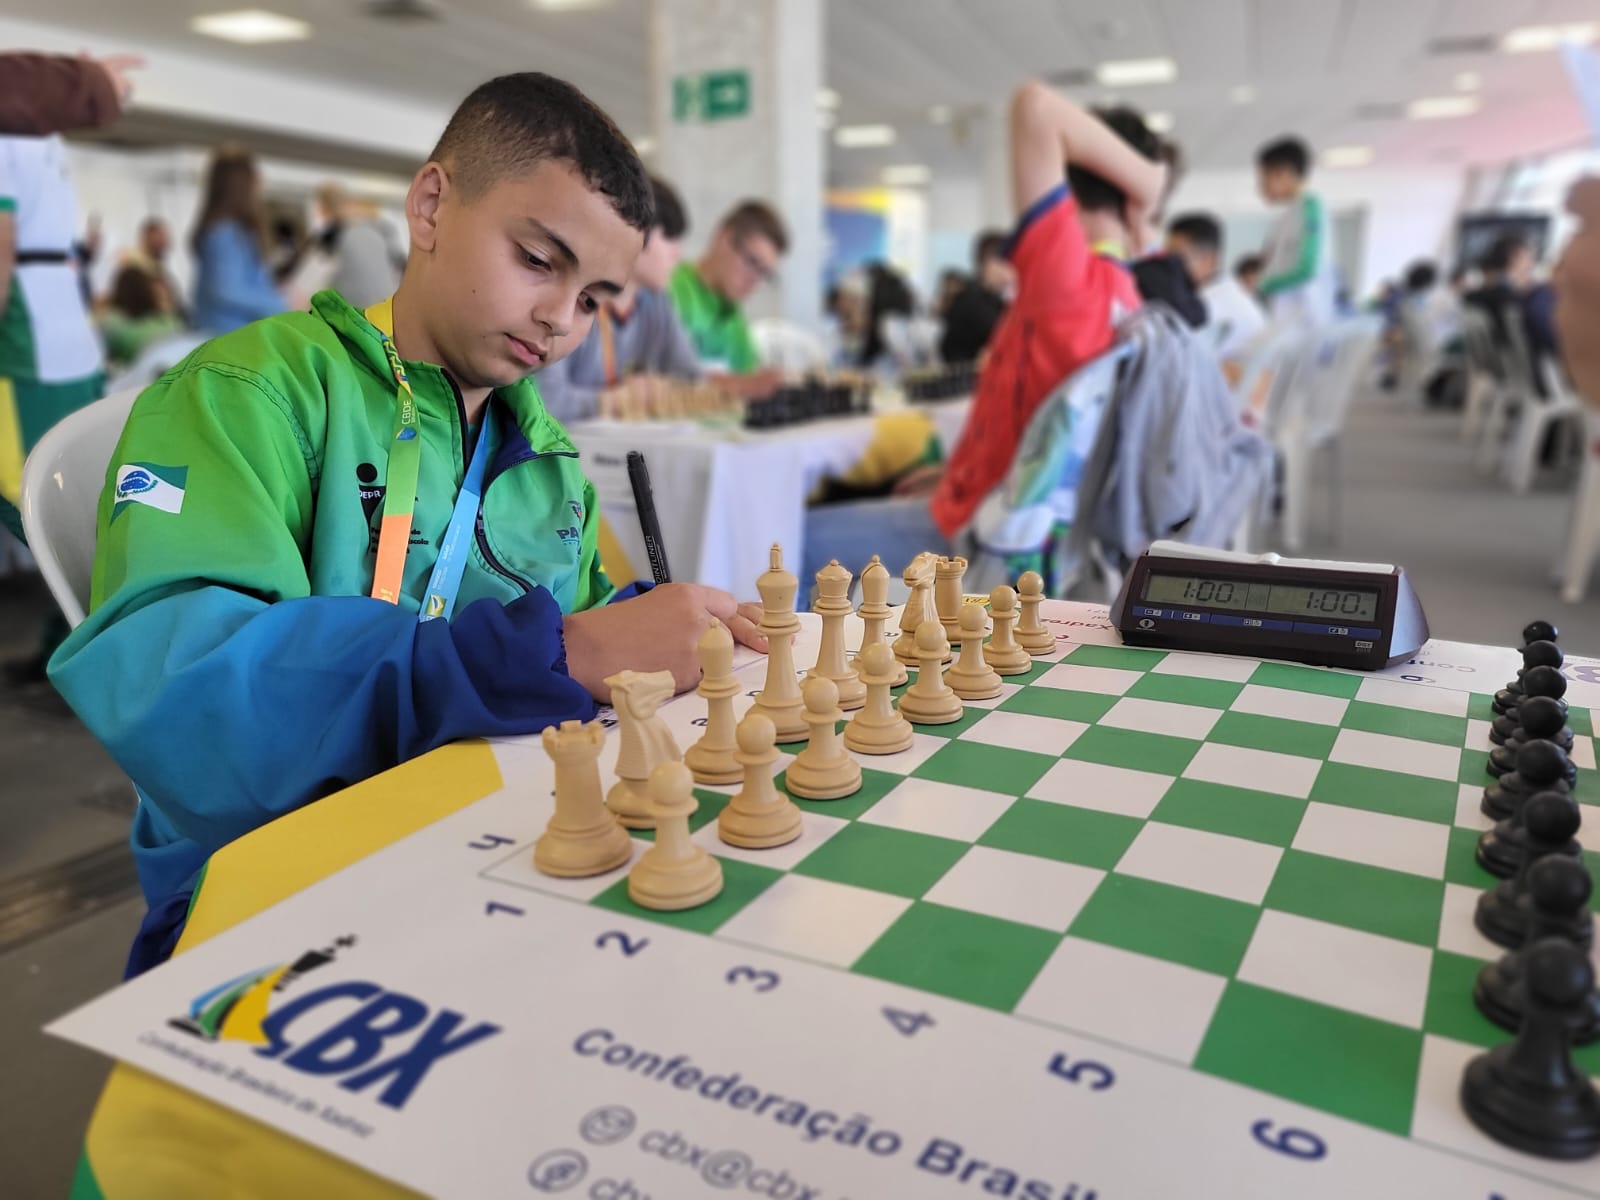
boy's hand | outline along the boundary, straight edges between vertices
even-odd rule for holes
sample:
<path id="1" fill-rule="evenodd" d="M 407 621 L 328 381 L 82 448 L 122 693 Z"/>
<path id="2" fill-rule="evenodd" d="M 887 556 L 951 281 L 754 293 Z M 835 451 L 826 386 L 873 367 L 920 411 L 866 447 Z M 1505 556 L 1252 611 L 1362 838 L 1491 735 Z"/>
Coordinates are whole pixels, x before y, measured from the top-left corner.
<path id="1" fill-rule="evenodd" d="M 768 640 L 755 629 L 762 613 L 759 603 L 738 604 L 727 592 L 694 584 L 668 583 L 632 599 L 566 615 L 563 622 L 569 674 L 603 704 L 611 701 L 605 678 L 626 669 L 644 671 L 671 670 L 677 693 L 695 686 L 701 677 L 698 655 L 698 640 L 713 621 L 726 624 L 736 642 L 765 654 Z"/>

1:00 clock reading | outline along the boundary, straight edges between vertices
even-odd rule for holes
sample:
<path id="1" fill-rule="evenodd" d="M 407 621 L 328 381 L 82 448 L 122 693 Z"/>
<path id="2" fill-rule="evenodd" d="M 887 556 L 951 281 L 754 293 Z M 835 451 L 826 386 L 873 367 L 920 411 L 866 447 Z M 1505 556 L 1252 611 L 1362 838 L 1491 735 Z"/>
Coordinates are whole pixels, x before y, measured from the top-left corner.
<path id="1" fill-rule="evenodd" d="M 1265 613 L 1288 616 L 1308 616 L 1356 621 L 1375 621 L 1377 616 L 1378 591 L 1368 589 L 1275 584 L 1211 577 L 1152 574 L 1148 576 L 1143 598 L 1148 601 L 1179 604 L 1186 603 L 1212 608 Z"/>

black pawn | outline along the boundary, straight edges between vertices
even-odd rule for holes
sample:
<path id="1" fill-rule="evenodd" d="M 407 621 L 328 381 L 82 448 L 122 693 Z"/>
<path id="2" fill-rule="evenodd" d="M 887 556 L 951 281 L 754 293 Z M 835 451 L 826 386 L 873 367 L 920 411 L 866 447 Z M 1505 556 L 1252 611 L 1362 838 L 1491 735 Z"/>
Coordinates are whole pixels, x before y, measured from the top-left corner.
<path id="1" fill-rule="evenodd" d="M 1529 869 L 1527 884 L 1530 916 L 1527 939 L 1531 945 L 1552 937 L 1567 937 L 1573 928 L 1592 927 L 1592 917 L 1586 908 L 1592 891 L 1592 880 L 1580 861 L 1560 856 L 1549 856 Z M 1480 1011 L 1491 1020 L 1514 1033 L 1520 1026 L 1523 1016 L 1523 950 L 1509 951 L 1497 961 L 1485 965 L 1478 975 L 1473 997 Z M 1600 992 L 1591 991 L 1586 1003 L 1580 1006 L 1573 1021 L 1573 1044 L 1587 1044 L 1600 1037 Z"/>
<path id="2" fill-rule="evenodd" d="M 1476 852 L 1477 861 L 1490 873 L 1505 879 L 1514 876 L 1522 864 L 1527 836 L 1525 818 L 1526 800 L 1546 790 L 1571 795 L 1563 777 L 1570 760 L 1553 742 L 1529 742 L 1519 754 L 1519 765 L 1527 768 L 1507 775 L 1505 781 L 1516 781 L 1517 786 L 1501 795 L 1512 804 L 1511 814 L 1499 820 L 1493 828 L 1480 836 Z"/>
<path id="3" fill-rule="evenodd" d="M 1539 665 L 1524 670 L 1521 680 L 1521 693 L 1516 705 L 1500 716 L 1496 717 L 1491 726 L 1490 739 L 1498 744 L 1503 744 L 1513 736 L 1521 721 L 1520 710 L 1523 703 L 1537 696 L 1543 696 L 1555 699 L 1564 716 L 1568 707 L 1563 698 L 1568 683 L 1558 667 Z"/>
<path id="4" fill-rule="evenodd" d="M 1550 741 L 1570 753 L 1573 741 L 1572 731 L 1567 723 L 1567 713 L 1558 699 L 1542 695 L 1527 695 L 1514 711 L 1519 727 L 1503 746 L 1497 746 L 1490 752 L 1487 771 L 1498 778 L 1515 769 L 1517 754 L 1529 742 L 1540 740 Z M 1570 787 L 1576 780 L 1576 767 L 1569 760 L 1566 781 Z"/>
<path id="5" fill-rule="evenodd" d="M 1523 666 L 1516 678 L 1495 694 L 1491 705 L 1497 713 L 1504 714 L 1514 707 L 1521 697 L 1526 671 L 1536 666 L 1552 666 L 1558 668 L 1563 664 L 1564 658 L 1562 651 L 1553 641 L 1536 641 L 1527 644 L 1522 648 Z"/>
<path id="6" fill-rule="evenodd" d="M 1535 620 L 1523 628 L 1522 635 L 1522 641 L 1524 645 L 1537 641 L 1559 642 L 1559 632 L 1556 626 L 1547 621 Z"/>
<path id="7" fill-rule="evenodd" d="M 1582 851 L 1574 837 L 1582 822 L 1576 802 L 1568 794 L 1546 790 L 1527 799 L 1522 808 L 1523 850 L 1517 875 L 1481 895 L 1475 909 L 1474 922 L 1479 931 L 1490 940 L 1507 949 L 1516 949 L 1525 942 L 1531 919 L 1531 903 L 1527 898 L 1529 872 L 1536 863 L 1554 853 L 1577 859 Z M 1586 945 L 1592 940 L 1592 922 L 1585 921 L 1568 932 L 1571 938 Z"/>
<path id="8" fill-rule="evenodd" d="M 1519 750 L 1515 770 L 1501 777 L 1498 782 L 1486 787 L 1480 809 L 1485 815 L 1500 821 L 1514 816 L 1519 798 L 1529 796 L 1539 791 L 1554 790 L 1570 794 L 1571 789 L 1566 780 L 1571 761 L 1558 745 L 1548 741 L 1530 741 Z"/>
<path id="9" fill-rule="evenodd" d="M 1496 1141 L 1523 1152 L 1553 1159 L 1578 1160 L 1600 1153 L 1600 1093 L 1571 1059 L 1571 1017 L 1594 990 L 1594 971 L 1581 950 L 1556 938 L 1533 944 L 1524 957 L 1525 1018 L 1515 1040 L 1472 1059 L 1464 1072 L 1460 1093 L 1463 1109 L 1477 1127 Z"/>

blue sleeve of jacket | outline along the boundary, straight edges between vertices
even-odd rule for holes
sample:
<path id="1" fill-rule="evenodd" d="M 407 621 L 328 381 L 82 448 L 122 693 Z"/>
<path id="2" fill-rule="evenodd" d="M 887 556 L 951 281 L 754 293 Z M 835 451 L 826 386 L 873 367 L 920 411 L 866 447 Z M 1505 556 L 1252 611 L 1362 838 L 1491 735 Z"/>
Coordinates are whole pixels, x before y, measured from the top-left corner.
<path id="1" fill-rule="evenodd" d="M 276 287 L 254 241 L 243 228 L 230 220 L 213 225 L 203 236 L 201 247 L 201 281 L 198 288 L 213 316 L 212 323 L 218 328 L 230 328 L 282 312 L 286 307 L 284 298 Z M 197 307 L 202 297 L 197 294 Z"/>
<path id="2" fill-rule="evenodd" d="M 480 599 L 449 620 L 419 624 L 414 613 L 368 597 L 312 596 L 272 603 L 225 587 L 204 586 L 165 595 L 96 629 L 92 617 L 60 648 L 49 666 L 52 682 L 174 829 L 209 852 L 292 809 L 461 737 L 528 734 L 565 719 L 592 720 L 597 706 L 586 690 L 567 675 L 560 608 L 541 588 L 507 605 Z"/>

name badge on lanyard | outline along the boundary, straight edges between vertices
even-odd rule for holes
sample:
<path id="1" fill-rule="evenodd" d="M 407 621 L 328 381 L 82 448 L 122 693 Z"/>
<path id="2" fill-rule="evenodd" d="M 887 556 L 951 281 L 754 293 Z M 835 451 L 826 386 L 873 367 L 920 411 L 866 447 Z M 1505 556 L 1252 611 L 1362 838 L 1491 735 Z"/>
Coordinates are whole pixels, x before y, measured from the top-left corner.
<path id="1" fill-rule="evenodd" d="M 409 549 L 421 455 L 421 437 L 415 399 L 405 368 L 393 344 L 392 298 L 366 309 L 365 316 L 379 332 L 396 385 L 396 419 L 389 452 L 387 479 L 371 596 L 397 605 L 403 585 L 405 562 Z M 419 621 L 451 617 L 468 556 L 469 538 L 475 528 L 487 464 L 488 427 L 480 433 L 434 565 L 418 617 Z"/>

